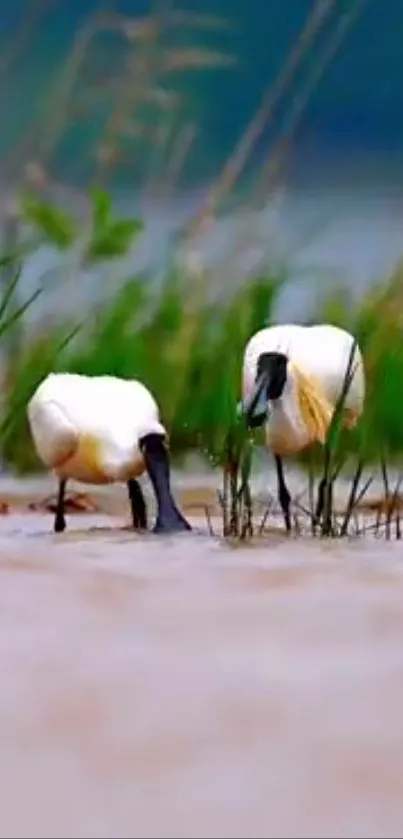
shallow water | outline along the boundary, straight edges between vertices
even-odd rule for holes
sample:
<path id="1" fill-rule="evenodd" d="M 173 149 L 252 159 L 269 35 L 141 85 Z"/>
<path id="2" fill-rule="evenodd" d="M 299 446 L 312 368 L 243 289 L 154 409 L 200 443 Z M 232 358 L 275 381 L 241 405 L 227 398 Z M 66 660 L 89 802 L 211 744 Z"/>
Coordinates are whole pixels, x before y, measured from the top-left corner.
<path id="1" fill-rule="evenodd" d="M 339 545 L 284 538 L 279 530 L 257 548 L 231 549 L 207 535 L 205 521 L 195 519 L 195 532 L 174 538 L 140 537 L 125 529 L 126 515 L 71 515 L 64 535 L 51 534 L 52 515 L 16 512 L 0 518 L 0 665 L 3 675 L 0 697 L 0 740 L 1 836 L 62 837 L 275 837 L 400 837 L 403 833 L 403 545 L 365 540 Z"/>

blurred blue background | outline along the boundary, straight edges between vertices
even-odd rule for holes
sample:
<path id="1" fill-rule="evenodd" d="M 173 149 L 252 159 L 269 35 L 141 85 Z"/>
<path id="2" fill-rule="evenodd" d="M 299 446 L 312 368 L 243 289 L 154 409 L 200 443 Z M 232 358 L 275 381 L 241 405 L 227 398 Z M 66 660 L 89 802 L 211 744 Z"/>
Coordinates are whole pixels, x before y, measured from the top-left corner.
<path id="1" fill-rule="evenodd" d="M 281 254 L 295 252 L 295 265 L 310 267 L 324 264 L 359 288 L 395 262 L 401 251 L 403 160 L 403 88 L 401 82 L 403 67 L 403 4 L 397 0 L 369 0 L 357 5 L 357 16 L 311 97 L 295 132 L 281 183 L 275 240 Z M 146 209 L 163 227 L 185 208 L 194 208 L 200 186 L 204 190 L 228 156 L 259 103 L 264 90 L 275 77 L 314 3 L 310 0 L 287 0 L 286 4 L 256 0 L 185 0 L 174 7 L 197 13 L 223 15 L 232 25 L 220 30 L 181 30 L 174 43 L 205 45 L 236 57 L 234 66 L 172 74 L 173 88 L 187 92 L 182 116 L 197 126 L 197 139 L 170 200 L 169 219 L 162 198 Z M 99 4 L 82 0 L 20 0 L 1 9 L 0 94 L 3 98 L 0 144 L 3 183 L 19 174 L 18 143 L 26 143 L 26 159 L 35 158 L 36 138 L 30 139 L 30 127 L 36 118 L 42 138 L 48 131 L 44 105 L 82 27 Z M 46 162 L 53 179 L 79 187 L 92 177 L 94 140 L 102 133 L 105 115 L 102 104 L 91 110 L 86 109 L 91 93 L 85 95 L 85 73 L 75 93 L 75 106 L 65 118 L 65 130 Z M 256 145 L 243 181 L 247 186 L 280 129 L 295 90 L 318 59 L 321 50 L 343 15 L 356 9 L 354 0 L 334 2 L 324 25 L 294 83 Z M 114 171 L 112 186 L 122 203 L 136 204 L 140 179 L 152 164 L 147 144 L 133 145 Z M 121 42 L 114 32 L 100 37 L 94 49 L 94 63 L 87 73 L 108 78 L 121 59 Z M 118 0 L 104 10 L 116 11 L 131 18 L 149 14 L 153 7 L 145 0 Z M 10 58 L 13 40 L 15 56 Z M 304 296 L 301 284 L 298 295 Z"/>
<path id="2" fill-rule="evenodd" d="M 401 81 L 403 72 L 403 4 L 398 0 L 381 3 L 377 0 L 366 0 L 339 53 L 327 71 L 310 103 L 296 138 L 306 154 L 315 156 L 368 154 L 401 157 L 403 136 L 403 89 Z M 226 155 L 259 101 L 263 87 L 274 77 L 313 4 L 312 0 L 288 0 L 284 4 L 264 0 L 205 0 L 184 0 L 178 7 L 192 11 L 222 15 L 231 20 L 233 27 L 227 31 L 206 34 L 209 44 L 228 50 L 237 57 L 237 67 L 231 70 L 195 72 L 192 79 L 192 95 L 196 101 L 195 107 L 203 121 L 202 131 L 205 155 L 215 162 Z M 44 3 L 18 0 L 12 4 L 1 4 L 0 21 L 4 54 L 24 18 L 35 13 L 38 19 L 31 29 L 29 43 L 13 66 L 12 71 L 2 82 L 2 94 L 7 104 L 7 113 L 3 115 L 1 144 L 3 149 L 18 137 L 18 132 L 34 113 L 56 70 L 71 48 L 75 35 L 91 12 L 100 5 L 92 0 L 54 0 Z M 116 0 L 112 7 L 130 17 L 149 13 L 152 6 L 145 0 Z M 337 0 L 334 14 L 329 17 L 326 35 L 339 15 L 355 6 L 353 0 Z M 108 48 L 114 49 L 112 38 Z"/>

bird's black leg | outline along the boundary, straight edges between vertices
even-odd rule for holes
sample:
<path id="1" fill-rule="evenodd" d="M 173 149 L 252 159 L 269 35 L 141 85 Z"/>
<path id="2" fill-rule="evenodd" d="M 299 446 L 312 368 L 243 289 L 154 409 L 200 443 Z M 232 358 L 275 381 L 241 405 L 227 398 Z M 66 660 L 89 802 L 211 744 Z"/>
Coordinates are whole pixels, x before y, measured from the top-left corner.
<path id="1" fill-rule="evenodd" d="M 318 492 L 317 501 L 314 519 L 314 524 L 318 525 L 322 516 L 324 508 L 325 495 L 326 483 L 326 479 L 322 478 L 318 486 Z"/>
<path id="2" fill-rule="evenodd" d="M 67 479 L 60 479 L 59 483 L 59 487 L 57 504 L 54 523 L 54 532 L 59 533 L 64 531 L 66 527 L 66 524 L 64 512 L 64 499 Z"/>
<path id="3" fill-rule="evenodd" d="M 291 528 L 290 507 L 291 497 L 286 485 L 284 477 L 283 466 L 281 457 L 275 454 L 275 460 L 277 473 L 278 487 L 278 498 L 283 512 L 286 530 L 289 534 Z"/>
<path id="4" fill-rule="evenodd" d="M 131 507 L 133 525 L 135 529 L 147 529 L 147 511 L 144 496 L 140 485 L 136 479 L 128 479 L 127 484 L 128 491 Z"/>

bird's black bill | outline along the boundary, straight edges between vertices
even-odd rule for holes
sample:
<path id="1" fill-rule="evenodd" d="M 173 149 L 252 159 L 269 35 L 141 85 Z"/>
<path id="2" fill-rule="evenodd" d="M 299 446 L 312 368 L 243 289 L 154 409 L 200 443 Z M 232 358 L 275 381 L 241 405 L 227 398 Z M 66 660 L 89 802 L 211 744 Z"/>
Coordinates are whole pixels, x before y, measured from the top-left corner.
<path id="1" fill-rule="evenodd" d="M 143 437 L 140 441 L 140 447 L 144 457 L 147 471 L 154 490 L 157 506 L 157 515 L 155 524 L 153 528 L 153 533 L 173 533 L 183 531 L 190 531 L 191 527 L 178 509 L 172 496 L 170 485 L 170 470 L 169 457 L 164 438 L 157 434 L 150 434 Z"/>
<path id="2" fill-rule="evenodd" d="M 268 417 L 267 386 L 267 375 L 264 371 L 258 378 L 250 395 L 240 403 L 239 410 L 244 415 L 247 426 L 252 429 L 260 427 L 264 424 Z"/>

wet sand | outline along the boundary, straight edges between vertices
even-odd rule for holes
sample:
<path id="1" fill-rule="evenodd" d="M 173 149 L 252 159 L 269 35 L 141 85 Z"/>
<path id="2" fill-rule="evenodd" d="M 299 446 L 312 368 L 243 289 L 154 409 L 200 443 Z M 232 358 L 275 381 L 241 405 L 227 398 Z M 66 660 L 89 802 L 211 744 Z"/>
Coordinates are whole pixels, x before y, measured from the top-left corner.
<path id="1" fill-rule="evenodd" d="M 112 515 L 70 515 L 66 534 L 52 535 L 52 514 L 15 512 L 0 518 L 0 666 L 3 678 L 0 694 L 0 835 L 14 837 L 347 837 L 403 836 L 403 543 L 363 540 L 342 545 L 284 538 L 279 530 L 258 547 L 232 549 L 208 536 L 205 520 L 194 518 L 195 532 L 168 539 L 132 534 L 124 508 Z"/>

